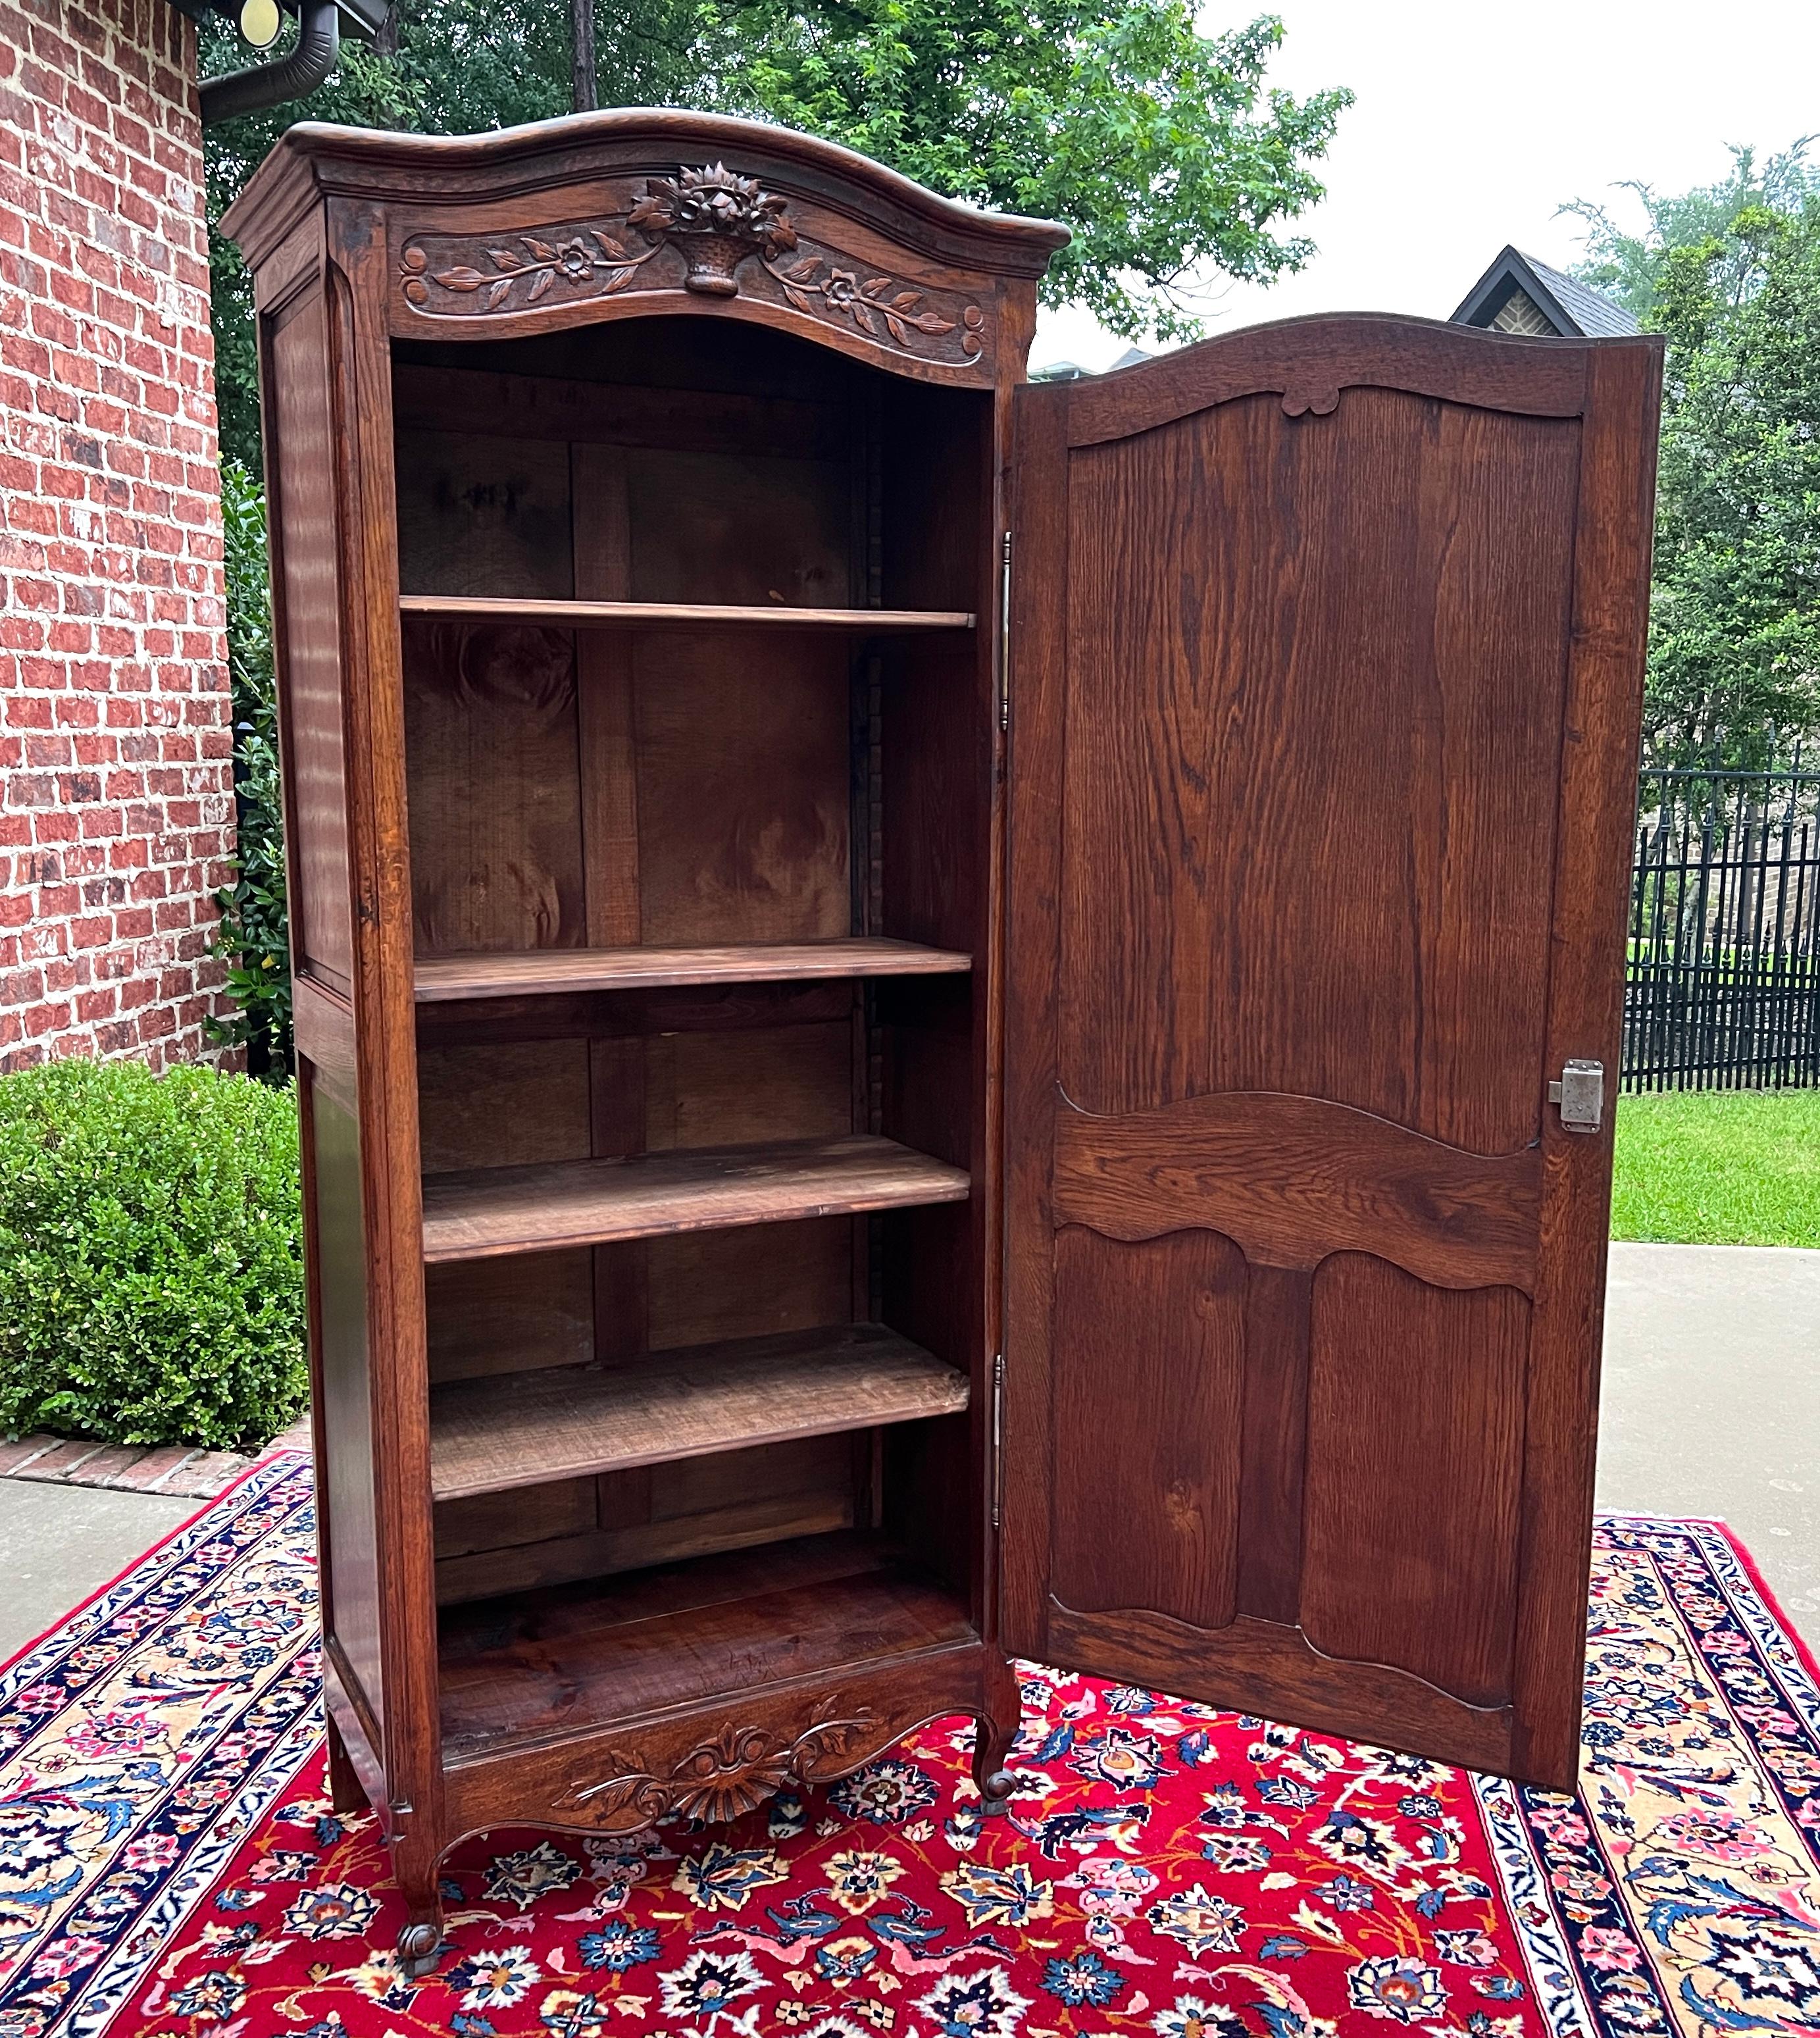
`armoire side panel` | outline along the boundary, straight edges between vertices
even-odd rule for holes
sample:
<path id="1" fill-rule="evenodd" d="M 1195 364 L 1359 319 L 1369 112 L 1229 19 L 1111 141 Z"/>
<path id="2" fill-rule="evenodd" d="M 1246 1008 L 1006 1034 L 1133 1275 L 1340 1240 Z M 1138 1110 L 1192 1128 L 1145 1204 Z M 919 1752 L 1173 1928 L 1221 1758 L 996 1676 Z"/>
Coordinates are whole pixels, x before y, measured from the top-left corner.
<path id="1" fill-rule="evenodd" d="M 320 1423 L 327 1476 L 324 1510 L 332 1640 L 358 1680 L 374 1722 L 383 1722 L 382 1623 L 368 1320 L 368 1290 L 360 1133 L 357 1119 L 318 1082 L 307 1060 L 303 1065 L 312 1157 L 313 1222 L 317 1289 L 316 1324 L 320 1388 Z"/>
<path id="2" fill-rule="evenodd" d="M 289 921 L 293 956 L 299 964 L 347 995 L 352 975 L 351 913 L 335 495 L 336 460 L 331 420 L 327 318 L 320 287 L 300 296 L 278 316 L 269 334 L 268 429 L 276 440 L 268 458 L 273 483 L 274 569 L 283 667 L 282 728 L 293 880 Z"/>

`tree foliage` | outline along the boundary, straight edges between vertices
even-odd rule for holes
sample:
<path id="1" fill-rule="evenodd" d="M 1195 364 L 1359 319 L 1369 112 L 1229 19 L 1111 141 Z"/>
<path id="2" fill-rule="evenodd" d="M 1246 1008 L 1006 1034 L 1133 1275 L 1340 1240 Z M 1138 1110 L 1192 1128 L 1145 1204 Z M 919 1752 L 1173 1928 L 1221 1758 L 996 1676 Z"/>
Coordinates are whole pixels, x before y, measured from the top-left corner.
<path id="1" fill-rule="evenodd" d="M 1270 16 L 1213 36 L 1198 33 L 1188 0 L 632 0 L 597 14 L 597 70 L 602 98 L 614 104 L 686 105 L 777 121 L 846 143 L 948 195 L 986 206 L 1060 218 L 1075 233 L 1042 286 L 1046 303 L 1084 305 L 1121 334 L 1186 339 L 1198 331 L 1186 291 L 1213 272 L 1264 280 L 1303 266 L 1313 248 L 1283 227 L 1323 194 L 1314 170 L 1351 95 L 1337 89 L 1297 99 L 1265 83 L 1282 25 Z M 452 134 L 517 123 L 566 111 L 571 95 L 567 9 L 544 0 L 399 0 L 395 53 L 346 45 L 337 74 L 307 100 L 211 128 L 206 134 L 209 218 L 217 220 L 286 125 L 303 118 Z M 237 252 L 216 235 L 210 250 L 223 452 L 255 467 L 259 430 L 250 295 Z M 231 30 L 218 22 L 204 28 L 204 66 L 213 74 L 247 61 Z"/>
<path id="2" fill-rule="evenodd" d="M 1351 94 L 1335 89 L 1298 100 L 1265 85 L 1265 69 L 1283 33 L 1269 16 L 1215 37 L 1198 34 L 1187 0 L 631 0 L 597 12 L 595 45 L 600 95 L 611 104 L 686 105 L 774 120 L 844 142 L 948 195 L 986 206 L 1063 219 L 1075 233 L 1042 286 L 1046 302 L 1084 304 L 1122 334 L 1192 336 L 1184 283 L 1209 271 L 1264 279 L 1301 266 L 1312 249 L 1279 229 L 1322 195 L 1313 171 Z M 335 76 L 306 100 L 212 127 L 205 134 L 213 305 L 222 451 L 240 835 L 235 882 L 223 891 L 218 942 L 240 1013 L 220 1035 L 248 1046 L 250 1065 L 282 1073 L 291 1053 L 284 874 L 260 492 L 257 370 L 249 279 L 237 251 L 214 226 L 286 125 L 301 118 L 448 134 L 513 125 L 566 112 L 572 97 L 568 8 L 551 0 L 396 0 L 395 47 L 384 52 L 346 44 Z M 204 70 L 214 75 L 248 60 L 231 28 L 214 20 L 202 28 Z"/>
<path id="3" fill-rule="evenodd" d="M 1733 175 L 1721 184 L 1667 199 L 1641 189 L 1648 224 L 1639 235 L 1621 230 L 1601 207 L 1580 206 L 1591 229 L 1583 278 L 1612 291 L 1668 339 L 1645 718 L 1645 757 L 1653 764 L 1754 769 L 1787 766 L 1820 729 L 1820 184 L 1799 146 L 1759 169 L 1750 150 L 1736 151 Z"/>
<path id="4" fill-rule="evenodd" d="M 286 874 L 267 556 L 266 511 L 262 486 L 239 462 L 229 460 L 222 471 L 229 664 L 233 714 L 237 824 L 234 880 L 216 894 L 220 915 L 211 948 L 227 966 L 227 989 L 238 1010 L 230 1021 L 206 1023 L 218 1043 L 244 1047 L 249 1071 L 276 1082 L 284 1080 L 292 1063 L 292 1001 L 289 972 Z"/>

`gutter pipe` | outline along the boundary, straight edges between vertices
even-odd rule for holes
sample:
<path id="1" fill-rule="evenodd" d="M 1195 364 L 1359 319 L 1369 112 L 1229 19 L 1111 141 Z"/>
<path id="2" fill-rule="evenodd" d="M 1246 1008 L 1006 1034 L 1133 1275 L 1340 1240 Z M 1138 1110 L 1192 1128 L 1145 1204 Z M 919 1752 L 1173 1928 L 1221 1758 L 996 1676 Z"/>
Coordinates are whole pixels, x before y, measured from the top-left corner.
<path id="1" fill-rule="evenodd" d="M 325 81 L 336 64 L 340 39 L 339 0 L 301 0 L 298 36 L 290 51 L 280 60 L 203 81 L 199 88 L 201 122 L 206 127 L 305 97 Z"/>

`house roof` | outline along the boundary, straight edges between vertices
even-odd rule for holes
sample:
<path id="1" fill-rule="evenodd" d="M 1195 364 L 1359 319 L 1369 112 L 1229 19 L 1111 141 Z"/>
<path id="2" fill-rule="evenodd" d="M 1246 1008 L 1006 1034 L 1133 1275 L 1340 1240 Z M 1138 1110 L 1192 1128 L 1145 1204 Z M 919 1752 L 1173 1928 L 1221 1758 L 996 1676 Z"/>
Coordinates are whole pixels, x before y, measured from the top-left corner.
<path id="1" fill-rule="evenodd" d="M 1451 322 L 1481 328 L 1493 327 L 1519 292 L 1557 335 L 1584 337 L 1616 337 L 1635 334 L 1640 328 L 1632 316 L 1611 300 L 1571 277 L 1507 244 L 1451 315 Z"/>

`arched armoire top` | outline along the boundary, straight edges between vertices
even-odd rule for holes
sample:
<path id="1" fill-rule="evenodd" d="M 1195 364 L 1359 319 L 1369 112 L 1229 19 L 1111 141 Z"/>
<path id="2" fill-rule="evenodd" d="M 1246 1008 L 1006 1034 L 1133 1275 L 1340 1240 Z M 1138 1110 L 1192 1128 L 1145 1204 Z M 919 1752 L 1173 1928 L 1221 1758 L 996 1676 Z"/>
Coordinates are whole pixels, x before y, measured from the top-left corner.
<path id="1" fill-rule="evenodd" d="M 280 252 L 314 206 L 330 203 L 329 249 L 384 232 L 388 265 L 385 320 L 395 337 L 510 339 L 626 315 L 728 314 L 770 324 L 922 379 L 988 383 L 1023 352 L 1030 287 L 1069 233 L 1054 223 L 988 212 L 947 199 L 844 147 L 775 126 L 683 110 L 625 109 L 588 113 L 475 136 L 432 137 L 304 122 L 286 131 L 222 222 L 256 271 L 286 267 Z"/>

